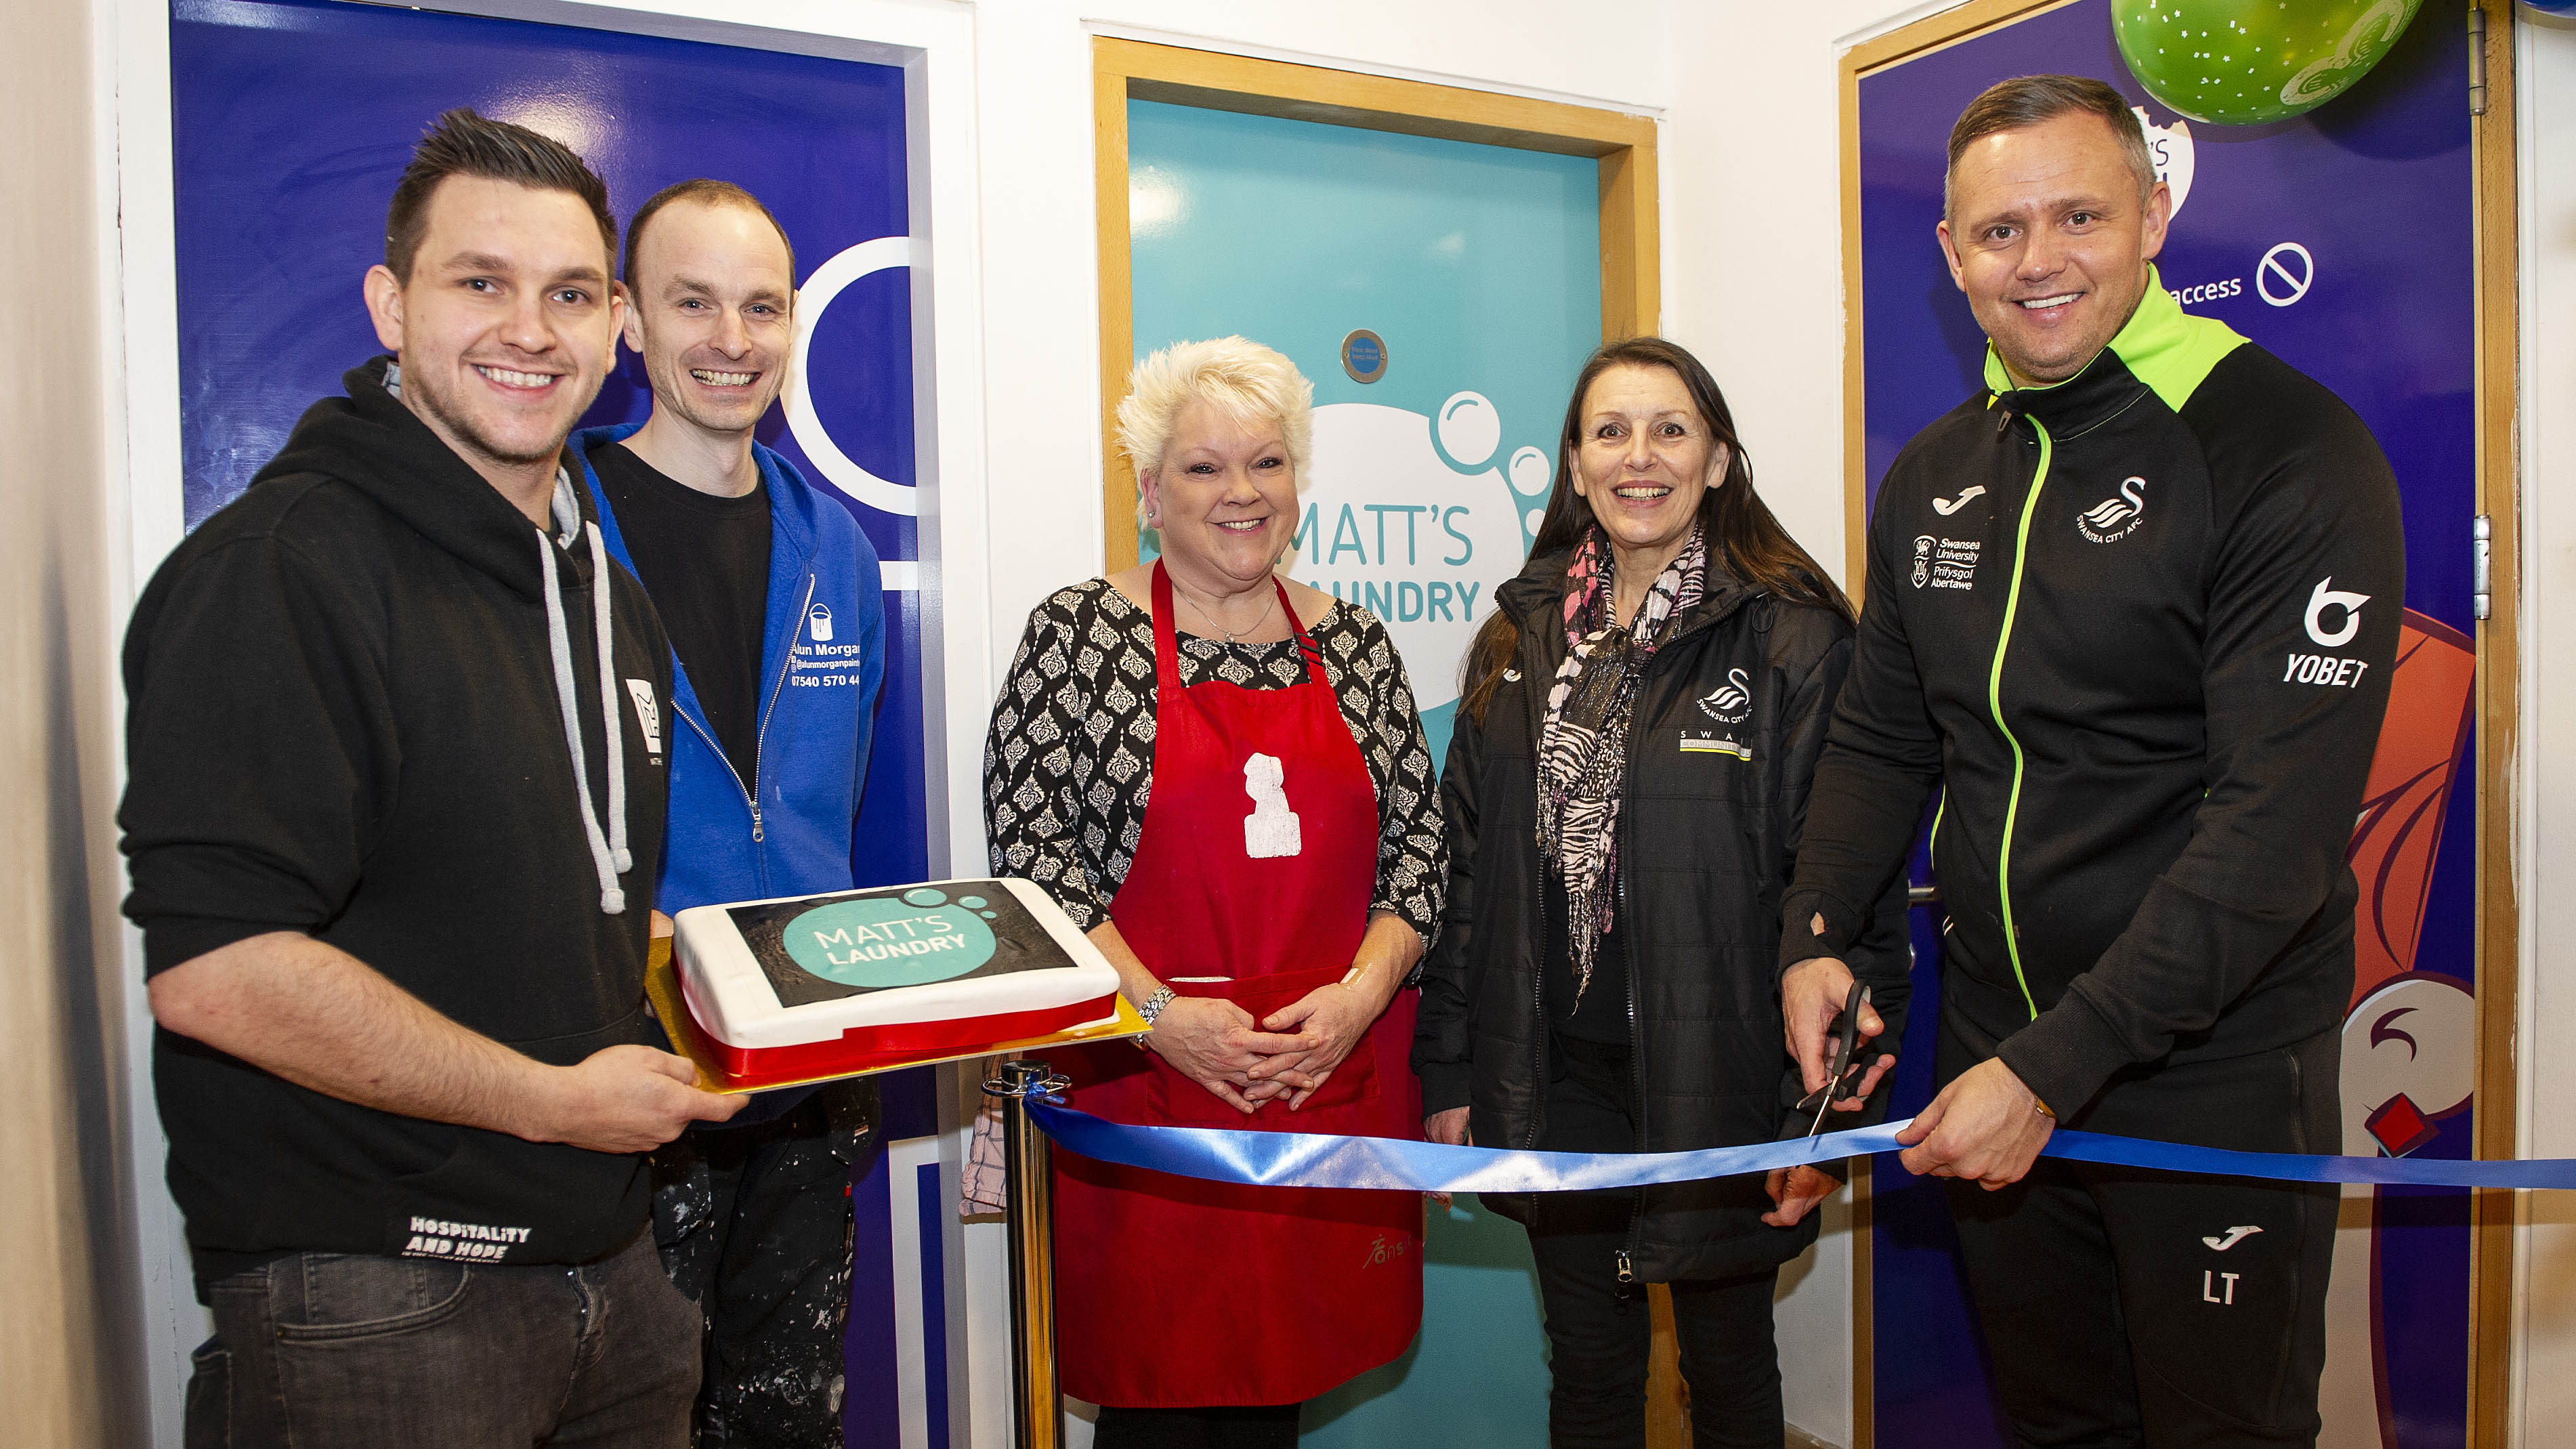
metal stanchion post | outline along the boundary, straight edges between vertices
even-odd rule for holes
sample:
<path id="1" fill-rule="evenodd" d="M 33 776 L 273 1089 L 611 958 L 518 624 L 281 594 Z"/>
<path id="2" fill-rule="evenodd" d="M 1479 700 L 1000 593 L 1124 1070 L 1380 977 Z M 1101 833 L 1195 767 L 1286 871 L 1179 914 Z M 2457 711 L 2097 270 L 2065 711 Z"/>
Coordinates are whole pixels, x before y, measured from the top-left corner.
<path id="1" fill-rule="evenodd" d="M 1010 1288 L 1014 1322 L 1013 1376 L 1017 1449 L 1060 1449 L 1062 1434 L 1061 1396 L 1056 1377 L 1049 1142 L 1029 1121 L 1026 1099 L 1055 1093 L 1068 1084 L 1065 1078 L 1050 1075 L 1045 1062 L 1021 1060 L 1002 1063 L 999 1077 L 984 1083 L 984 1093 L 997 1100 L 1003 1123 Z"/>

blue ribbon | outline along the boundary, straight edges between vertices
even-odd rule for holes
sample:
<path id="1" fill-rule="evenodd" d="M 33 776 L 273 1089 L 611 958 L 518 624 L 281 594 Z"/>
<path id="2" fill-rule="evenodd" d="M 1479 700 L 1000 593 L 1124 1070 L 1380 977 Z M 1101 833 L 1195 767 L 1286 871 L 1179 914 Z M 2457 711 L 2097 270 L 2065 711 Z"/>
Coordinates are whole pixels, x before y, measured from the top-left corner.
<path id="1" fill-rule="evenodd" d="M 1625 1188 L 1754 1173 L 1899 1149 L 1894 1137 L 1907 1123 L 1897 1122 L 1799 1139 L 1682 1152 L 1602 1154 L 1502 1150 L 1373 1137 L 1127 1125 L 1035 1098 L 1027 1103 L 1032 1120 L 1062 1147 L 1105 1163 L 1246 1185 L 1409 1191 L 1522 1193 Z M 2059 1128 L 2050 1137 L 2044 1156 L 2192 1174 L 2292 1181 L 2522 1189 L 2576 1189 L 2576 1159 L 2483 1161 L 2329 1156 L 2240 1152 Z"/>

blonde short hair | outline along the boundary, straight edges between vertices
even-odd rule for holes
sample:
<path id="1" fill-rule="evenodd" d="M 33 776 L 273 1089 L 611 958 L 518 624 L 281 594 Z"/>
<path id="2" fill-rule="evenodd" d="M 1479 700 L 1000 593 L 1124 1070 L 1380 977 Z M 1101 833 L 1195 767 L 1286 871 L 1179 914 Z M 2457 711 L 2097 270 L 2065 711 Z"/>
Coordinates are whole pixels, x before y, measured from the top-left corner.
<path id="1" fill-rule="evenodd" d="M 1237 335 L 1217 339 L 1177 343 L 1150 354 L 1131 374 L 1129 393 L 1117 408 L 1118 438 L 1138 473 L 1159 470 L 1175 418 L 1190 401 L 1202 399 L 1245 426 L 1274 421 L 1279 426 L 1295 470 L 1302 480 L 1310 463 L 1312 435 L 1312 386 L 1292 362 L 1276 350 Z"/>

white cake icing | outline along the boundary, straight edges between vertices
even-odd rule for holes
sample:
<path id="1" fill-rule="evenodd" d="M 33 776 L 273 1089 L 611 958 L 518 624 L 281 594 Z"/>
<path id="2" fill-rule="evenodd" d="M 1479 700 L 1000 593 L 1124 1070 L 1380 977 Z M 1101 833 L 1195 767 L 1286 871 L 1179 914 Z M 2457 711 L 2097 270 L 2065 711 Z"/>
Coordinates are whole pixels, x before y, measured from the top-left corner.
<path id="1" fill-rule="evenodd" d="M 871 927 L 823 919 L 833 930 L 804 929 L 796 946 L 823 968 L 851 979 L 922 974 L 976 966 L 974 931 L 988 929 L 962 918 L 994 914 L 960 906 L 1004 893 L 1043 928 L 1064 964 L 896 985 L 868 985 L 858 993 L 789 1006 L 781 997 L 736 920 L 738 908 L 844 901 L 851 892 L 696 907 L 677 914 L 674 952 L 684 999 L 701 1029 L 738 1050 L 787 1047 L 838 1039 L 847 1031 L 1055 1010 L 1112 996 L 1119 989 L 1116 971 L 1044 891 L 1027 881 L 977 879 L 921 883 L 898 891 L 946 897 L 914 917 L 883 920 Z M 891 901 L 870 901 L 879 916 L 897 908 Z M 1098 1019 L 1114 1020 L 1114 1006 Z"/>

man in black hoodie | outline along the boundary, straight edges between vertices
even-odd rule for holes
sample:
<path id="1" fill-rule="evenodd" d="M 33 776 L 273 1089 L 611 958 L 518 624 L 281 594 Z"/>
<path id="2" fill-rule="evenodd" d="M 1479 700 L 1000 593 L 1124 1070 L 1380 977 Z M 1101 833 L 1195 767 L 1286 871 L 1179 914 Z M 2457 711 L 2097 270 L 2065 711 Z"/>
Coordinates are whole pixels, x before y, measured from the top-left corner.
<path id="1" fill-rule="evenodd" d="M 389 207 L 386 261 L 366 274 L 365 301 L 390 356 L 347 373 L 346 396 L 317 402 L 254 484 L 170 556 L 140 599 L 125 643 L 130 781 L 121 815 L 155 1018 L 155 1088 L 213 1338 L 197 1351 L 186 1411 L 189 1445 L 683 1444 L 698 1372 L 696 1313 L 668 1286 L 647 1237 L 645 1151 L 740 1104 L 696 1090 L 687 1061 L 650 1048 L 642 982 L 663 815 L 669 648 L 638 585 L 607 561 L 585 497 L 561 469 L 562 441 L 604 377 L 621 313 L 605 187 L 576 154 L 536 133 L 455 110 L 422 141 Z"/>
<path id="2" fill-rule="evenodd" d="M 1933 857 L 1947 912 L 1935 1098 L 1899 1137 L 1907 1170 L 1944 1176 L 1993 1371 L 2018 1445 L 2313 1445 L 2337 1195 L 2334 1188 L 2133 1172 L 2037 1158 L 2056 1125 L 2237 1150 L 2312 1153 L 2339 1150 L 2338 1035 L 2353 983 L 2355 880 L 2345 858 L 2387 699 L 2406 588 L 2396 479 L 2361 419 L 2323 387 L 2214 320 L 2186 316 L 2153 267 L 2171 209 L 2128 103 L 2099 80 L 2041 75 L 1997 84 L 1953 128 L 1941 245 L 1990 345 L 1983 389 L 1917 434 L 1885 474 L 1871 519 L 1866 599 L 1851 675 L 1815 774 L 1797 870 L 1782 903 L 1783 1012 L 1809 1085 L 1822 1082 L 1824 1035 L 1851 977 L 1840 959 L 1903 864 L 1936 785 Z"/>

